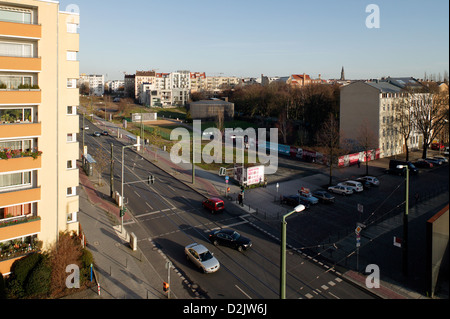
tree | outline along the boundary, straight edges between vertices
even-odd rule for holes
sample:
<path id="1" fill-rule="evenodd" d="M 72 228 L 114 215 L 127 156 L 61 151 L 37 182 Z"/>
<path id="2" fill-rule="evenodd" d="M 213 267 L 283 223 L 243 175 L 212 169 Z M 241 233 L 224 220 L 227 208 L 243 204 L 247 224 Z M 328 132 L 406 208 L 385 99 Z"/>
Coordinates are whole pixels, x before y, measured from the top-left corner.
<path id="1" fill-rule="evenodd" d="M 332 169 L 335 157 L 338 155 L 340 138 L 339 122 L 334 115 L 330 114 L 327 119 L 323 124 L 317 134 L 316 138 L 317 144 L 323 146 L 325 150 L 325 155 L 327 156 L 330 168 L 329 179 L 329 185 L 332 186 Z"/>
<path id="2" fill-rule="evenodd" d="M 376 136 L 374 132 L 370 127 L 369 122 L 366 117 L 364 118 L 358 130 L 357 136 L 356 140 L 359 146 L 365 153 L 366 171 L 366 175 L 369 175 L 369 151 L 373 150 L 378 145 Z"/>
<path id="3" fill-rule="evenodd" d="M 448 91 L 440 92 L 437 88 L 429 87 L 426 90 L 418 92 L 413 92 L 409 93 L 411 101 L 412 101 L 413 117 L 416 124 L 416 128 L 423 136 L 423 149 L 422 158 L 426 159 L 428 149 L 433 141 L 446 126 L 448 122 L 449 112 L 449 96 Z"/>
<path id="4" fill-rule="evenodd" d="M 406 92 L 401 93 L 402 97 L 398 100 L 397 100 L 396 104 L 392 106 L 394 109 L 394 117 L 395 125 L 399 133 L 402 137 L 405 146 L 406 154 L 406 161 L 409 161 L 409 147 L 408 142 L 411 135 L 413 131 L 414 123 L 412 103 L 411 96 L 412 98 L 412 92 L 404 91 Z"/>

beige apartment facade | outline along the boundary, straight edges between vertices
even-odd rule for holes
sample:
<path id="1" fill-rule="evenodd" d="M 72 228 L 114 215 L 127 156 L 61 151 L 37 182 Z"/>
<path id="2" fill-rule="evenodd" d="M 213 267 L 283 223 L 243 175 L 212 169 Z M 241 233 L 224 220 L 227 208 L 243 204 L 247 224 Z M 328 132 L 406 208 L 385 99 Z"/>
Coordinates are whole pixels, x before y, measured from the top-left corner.
<path id="1" fill-rule="evenodd" d="M 16 0 L 14 1 L 0 1 L 0 248 L 3 252 L 0 257 L 0 272 L 4 275 L 8 274 L 9 268 L 15 260 L 34 249 L 36 242 L 42 241 L 44 250 L 57 241 L 60 231 L 78 232 L 79 228 L 77 216 L 79 209 L 79 198 L 77 193 L 79 182 L 77 163 L 79 156 L 79 145 L 76 138 L 79 133 L 79 119 L 77 112 L 79 97 L 77 82 L 79 78 L 79 62 L 76 57 L 79 50 L 79 14 L 60 10 L 59 2 L 38 0 Z"/>
<path id="2" fill-rule="evenodd" d="M 380 157 L 387 157 L 401 154 L 406 151 L 403 136 L 400 132 L 396 107 L 400 103 L 404 103 L 405 97 L 405 93 L 401 88 L 386 81 L 376 81 L 357 81 L 345 86 L 341 87 L 340 114 L 340 134 L 341 140 L 352 141 L 356 143 L 360 134 L 362 125 L 366 126 L 367 130 L 365 131 L 375 142 L 374 148 L 380 148 Z M 408 143 L 409 149 L 418 149 L 422 147 L 423 141 L 423 137 L 413 126 Z M 415 102 L 409 101 L 410 106 Z"/>

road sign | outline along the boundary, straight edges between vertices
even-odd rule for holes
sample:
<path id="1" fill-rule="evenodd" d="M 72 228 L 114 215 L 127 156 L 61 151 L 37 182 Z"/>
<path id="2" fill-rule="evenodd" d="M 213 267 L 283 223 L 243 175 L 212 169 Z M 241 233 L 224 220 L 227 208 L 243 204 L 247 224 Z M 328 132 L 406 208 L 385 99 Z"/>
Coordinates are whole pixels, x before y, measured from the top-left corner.
<path id="1" fill-rule="evenodd" d="M 362 204 L 358 204 L 357 206 L 358 212 L 363 213 L 363 205 Z"/>
<path id="2" fill-rule="evenodd" d="M 402 244 L 402 239 L 395 236 L 394 237 L 393 245 L 397 247 L 401 248 Z"/>
<path id="3" fill-rule="evenodd" d="M 358 225 L 355 230 L 355 232 L 358 236 L 359 235 L 362 229 L 359 225 Z"/>
<path id="4" fill-rule="evenodd" d="M 229 176 L 226 176 L 225 179 L 226 180 L 228 181 L 230 178 Z"/>

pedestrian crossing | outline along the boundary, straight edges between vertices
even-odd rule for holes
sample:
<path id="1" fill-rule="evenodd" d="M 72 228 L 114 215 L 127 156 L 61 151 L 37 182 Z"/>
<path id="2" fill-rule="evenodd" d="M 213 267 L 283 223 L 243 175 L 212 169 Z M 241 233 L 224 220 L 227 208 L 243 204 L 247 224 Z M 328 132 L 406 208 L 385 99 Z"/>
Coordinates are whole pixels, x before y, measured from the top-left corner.
<path id="1" fill-rule="evenodd" d="M 318 288 L 313 289 L 309 292 L 304 294 L 304 297 L 299 297 L 299 299 L 312 299 L 317 297 L 328 298 L 340 299 L 339 297 L 329 290 L 331 289 L 343 281 L 341 278 L 337 277 L 336 278 L 330 281 L 329 281 L 325 284 L 323 284 Z"/>

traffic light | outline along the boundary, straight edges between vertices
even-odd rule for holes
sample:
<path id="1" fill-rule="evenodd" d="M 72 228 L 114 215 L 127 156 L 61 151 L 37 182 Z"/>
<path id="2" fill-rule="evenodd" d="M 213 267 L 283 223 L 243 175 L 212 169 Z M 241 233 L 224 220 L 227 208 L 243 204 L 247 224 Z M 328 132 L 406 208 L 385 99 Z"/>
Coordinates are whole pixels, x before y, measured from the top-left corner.
<path id="1" fill-rule="evenodd" d="M 219 176 L 223 177 L 227 175 L 227 169 L 222 167 L 223 168 L 220 168 L 219 172 Z"/>
<path id="2" fill-rule="evenodd" d="M 122 207 L 124 208 L 120 210 L 120 217 L 124 217 L 127 210 L 127 208 L 126 207 Z"/>
<path id="3" fill-rule="evenodd" d="M 155 183 L 155 177 L 153 175 L 149 175 L 148 180 L 148 184 L 150 185 Z"/>
<path id="4" fill-rule="evenodd" d="M 163 282 L 163 290 L 164 292 L 168 292 L 170 289 L 170 287 L 168 283 L 167 282 Z"/>

